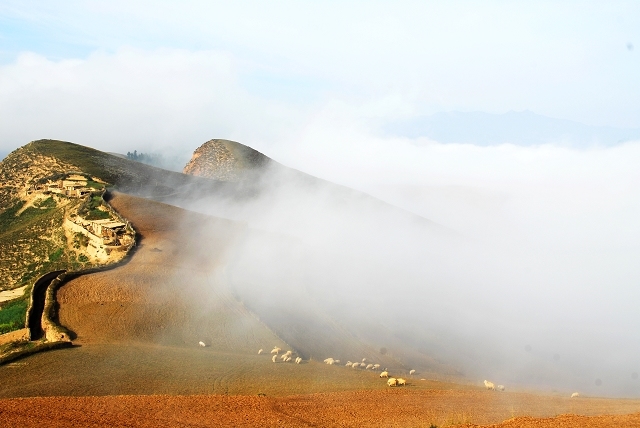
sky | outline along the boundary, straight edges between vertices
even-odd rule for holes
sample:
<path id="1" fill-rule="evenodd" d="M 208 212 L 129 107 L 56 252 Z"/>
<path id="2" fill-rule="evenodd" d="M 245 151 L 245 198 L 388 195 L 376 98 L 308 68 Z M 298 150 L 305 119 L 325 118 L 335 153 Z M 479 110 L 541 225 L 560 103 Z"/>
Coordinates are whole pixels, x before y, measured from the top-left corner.
<path id="1" fill-rule="evenodd" d="M 226 138 L 246 144 L 282 163 L 333 182 L 359 189 L 466 235 L 498 256 L 484 267 L 477 266 L 476 284 L 497 283 L 486 288 L 501 295 L 493 304 L 534 330 L 536 314 L 544 314 L 546 325 L 601 325 L 603 330 L 594 332 L 594 343 L 615 342 L 604 364 L 612 367 L 618 356 L 627 364 L 638 356 L 625 351 L 625 341 L 639 341 L 640 319 L 630 303 L 637 301 L 640 201 L 640 142 L 631 141 L 609 147 L 569 147 L 551 142 L 533 146 L 448 144 L 417 135 L 392 135 L 385 131 L 387 124 L 445 112 L 479 112 L 495 114 L 525 111 L 595 127 L 640 128 L 640 5 L 637 1 L 435 2 L 414 1 L 268 2 L 104 2 L 74 1 L 50 3 L 0 0 L 0 156 L 35 139 L 48 138 L 70 141 L 111 152 L 156 152 L 175 161 L 176 170 L 186 163 L 194 149 L 211 138 Z M 572 309 L 561 301 L 545 307 L 544 302 L 559 298 L 583 303 Z M 497 280 L 499 268 L 511 261 L 507 276 Z"/>
<path id="2" fill-rule="evenodd" d="M 306 138 L 306 129 L 323 121 L 337 133 L 356 128 L 363 134 L 379 134 L 381 126 L 390 121 L 449 111 L 500 113 L 528 110 L 550 117 L 577 121 L 587 125 L 640 128 L 640 79 L 640 5 L 636 2 L 502 2 L 300 2 L 151 2 L 105 2 L 74 1 L 49 3 L 3 0 L 0 4 L 0 150 L 7 152 L 36 138 L 56 138 L 114 150 L 164 148 L 194 148 L 210 138 L 231 138 L 285 159 L 289 148 Z"/>

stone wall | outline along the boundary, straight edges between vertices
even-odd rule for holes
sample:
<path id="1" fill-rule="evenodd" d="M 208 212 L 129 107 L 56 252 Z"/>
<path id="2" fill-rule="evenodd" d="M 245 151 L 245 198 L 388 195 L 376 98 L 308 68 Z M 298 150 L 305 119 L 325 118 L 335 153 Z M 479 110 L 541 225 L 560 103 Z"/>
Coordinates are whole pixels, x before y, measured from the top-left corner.
<path id="1" fill-rule="evenodd" d="M 63 327 L 59 325 L 54 321 L 57 317 L 57 310 L 56 293 L 58 288 L 64 281 L 66 274 L 62 273 L 51 282 L 47 289 L 45 300 L 44 308 L 41 321 L 45 336 L 45 339 L 50 342 L 67 342 L 71 341 L 68 331 Z"/>

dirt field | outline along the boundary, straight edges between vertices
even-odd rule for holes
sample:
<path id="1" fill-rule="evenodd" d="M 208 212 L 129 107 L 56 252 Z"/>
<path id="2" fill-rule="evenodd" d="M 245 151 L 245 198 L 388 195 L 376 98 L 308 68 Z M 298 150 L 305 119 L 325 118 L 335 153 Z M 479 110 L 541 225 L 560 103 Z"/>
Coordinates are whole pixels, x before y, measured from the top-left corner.
<path id="1" fill-rule="evenodd" d="M 160 426 L 183 427 L 217 426 L 222 427 L 297 427 L 304 426 L 327 427 L 414 427 L 485 426 L 494 422 L 505 421 L 497 427 L 640 427 L 640 413 L 623 416 L 566 416 L 567 413 L 595 414 L 638 411 L 640 403 L 621 400 L 587 399 L 573 400 L 562 397 L 548 397 L 526 394 L 463 390 L 412 390 L 408 388 L 376 391 L 359 391 L 278 397 L 208 395 L 204 396 L 165 396 L 60 397 L 0 400 L 0 422 L 0 426 L 36 427 L 46 420 L 49 427 L 156 427 Z M 564 416 L 549 418 L 538 417 L 559 414 Z M 539 418 L 517 416 L 522 414 L 533 415 Z"/>
<path id="2" fill-rule="evenodd" d="M 195 214 L 173 207 L 118 194 L 110 203 L 134 223 L 143 240 L 128 264 L 112 270 L 76 278 L 59 289 L 60 321 L 76 334 L 76 347 L 41 353 L 0 367 L 0 427 L 33 426 L 69 427 L 170 426 L 186 427 L 205 426 L 347 426 L 360 427 L 397 426 L 408 427 L 481 426 L 500 423 L 505 427 L 529 427 L 640 426 L 640 400 L 618 400 L 547 395 L 510 391 L 503 393 L 488 391 L 473 385 L 420 380 L 420 372 L 403 388 L 388 388 L 378 373 L 307 361 L 303 364 L 273 363 L 268 352 L 274 345 L 287 346 L 231 293 L 219 274 L 226 252 L 235 237 L 245 231 L 242 225 Z M 207 234 L 191 235 L 189 231 L 207 221 Z M 404 368 L 395 368 L 391 375 L 406 375 Z M 267 354 L 257 355 L 258 348 L 267 349 Z M 201 339 L 207 347 L 197 346 Z"/>

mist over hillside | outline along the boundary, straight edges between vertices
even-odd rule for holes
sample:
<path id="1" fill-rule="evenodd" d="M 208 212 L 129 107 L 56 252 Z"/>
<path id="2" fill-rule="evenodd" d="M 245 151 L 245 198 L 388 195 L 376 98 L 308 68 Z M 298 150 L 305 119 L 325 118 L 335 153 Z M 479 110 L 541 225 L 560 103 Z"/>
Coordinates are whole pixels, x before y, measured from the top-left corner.
<path id="1" fill-rule="evenodd" d="M 422 116 L 388 123 L 383 129 L 390 134 L 412 138 L 424 137 L 442 143 L 460 143 L 484 146 L 506 144 L 525 146 L 549 144 L 580 148 L 595 146 L 609 146 L 640 139 L 640 128 L 618 128 L 607 126 L 590 126 L 574 121 L 554 118 L 541 115 L 526 110 L 517 112 L 513 110 L 503 114 L 494 114 L 482 112 L 442 112 L 427 116 Z"/>
<path id="2" fill-rule="evenodd" d="M 179 222 L 176 231 L 187 249 L 178 254 L 221 254 L 197 266 L 226 288 L 276 334 L 305 357 L 353 359 L 356 354 L 383 359 L 391 367 L 416 367 L 434 375 L 453 376 L 478 382 L 487 377 L 518 388 L 575 389 L 598 395 L 640 396 L 640 386 L 634 377 L 640 345 L 637 329 L 627 328 L 638 323 L 638 314 L 631 308 L 638 298 L 637 238 L 640 207 L 636 164 L 640 145 L 631 143 L 584 151 L 553 147 L 482 147 L 463 145 L 392 146 L 376 155 L 407 156 L 401 165 L 422 167 L 422 181 L 407 175 L 371 177 L 365 193 L 311 176 L 274 161 L 262 162 L 260 169 L 236 170 L 228 181 L 171 172 L 70 143 L 42 139 L 20 149 L 46 154 L 110 182 L 116 190 L 235 222 L 241 231 L 215 250 L 220 243 L 204 221 Z M 217 293 L 202 281 L 194 314 Z M 180 285 L 189 277 L 166 265 L 166 284 Z M 243 165 L 242 160 L 217 164 L 216 157 L 199 156 L 209 161 L 192 169 L 204 173 L 203 167 Z M 136 201 L 139 212 L 146 212 L 143 198 Z M 252 150 L 235 150 L 237 157 Z M 151 215 L 148 230 L 155 230 Z"/>
<path id="3" fill-rule="evenodd" d="M 631 197 L 633 169 L 627 160 L 635 157 L 639 146 L 631 144 L 584 153 L 548 147 L 543 152 L 512 146 L 512 151 L 478 148 L 469 151 L 483 155 L 470 164 L 510 163 L 511 169 L 498 168 L 489 179 L 482 168 L 475 169 L 461 161 L 471 154 L 459 146 L 444 156 L 438 144 L 420 156 L 460 172 L 458 186 L 427 186 L 415 180 L 412 187 L 393 183 L 386 187 L 375 181 L 359 188 L 438 222 L 425 222 L 400 211 L 396 212 L 362 195 L 285 168 L 266 169 L 257 179 L 259 193 L 243 203 L 215 197 L 182 198 L 174 202 L 193 210 L 246 222 L 251 228 L 264 232 L 242 240 L 231 255 L 225 272 L 244 300 L 262 316 L 282 325 L 307 326 L 302 331 L 309 333 L 320 315 L 337 321 L 355 335 L 394 350 L 409 362 L 416 351 L 458 368 L 471 377 L 496 377 L 515 385 L 563 388 L 577 387 L 595 394 L 639 395 L 640 390 L 632 375 L 638 370 L 634 355 L 640 351 L 635 340 L 619 335 L 621 326 L 638 322 L 633 313 L 623 309 L 636 293 L 632 285 L 640 276 L 624 248 L 631 248 L 637 228 L 629 229 L 630 216 L 614 208 L 624 202 L 630 213 L 638 211 L 637 195 Z M 598 179 L 578 172 L 591 170 L 599 164 Z M 605 362 L 614 351 L 618 362 L 615 366 Z M 513 180 L 503 180 L 500 174 L 508 174 Z"/>

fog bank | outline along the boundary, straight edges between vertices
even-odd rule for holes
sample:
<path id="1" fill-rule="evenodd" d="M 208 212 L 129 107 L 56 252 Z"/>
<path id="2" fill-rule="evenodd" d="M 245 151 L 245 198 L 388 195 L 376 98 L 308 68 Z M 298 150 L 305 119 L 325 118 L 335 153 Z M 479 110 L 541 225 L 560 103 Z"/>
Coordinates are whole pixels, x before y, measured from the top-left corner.
<path id="1" fill-rule="evenodd" d="M 305 175 L 276 168 L 263 176 L 259 195 L 241 203 L 219 197 L 178 203 L 198 211 L 246 222 L 252 232 L 236 243 L 224 273 L 240 297 L 264 318 L 274 320 L 285 329 L 308 325 L 312 341 L 315 329 L 334 323 L 375 350 L 385 346 L 404 364 L 423 364 L 427 370 L 454 373 L 453 367 L 472 380 L 490 379 L 516 387 L 582 391 L 586 394 L 640 396 L 637 361 L 640 350 L 640 317 L 634 307 L 638 299 L 640 229 L 635 221 L 640 213 L 640 182 L 634 160 L 640 156 L 640 144 L 631 143 L 612 148 L 578 151 L 550 146 L 528 148 L 505 146 L 488 148 L 432 143 L 421 146 L 369 139 L 351 141 L 350 149 L 366 146 L 369 154 L 358 162 L 345 151 L 324 174 L 407 210 L 403 211 L 338 186 L 310 181 Z M 342 349 L 345 339 L 336 333 L 335 353 Z"/>

